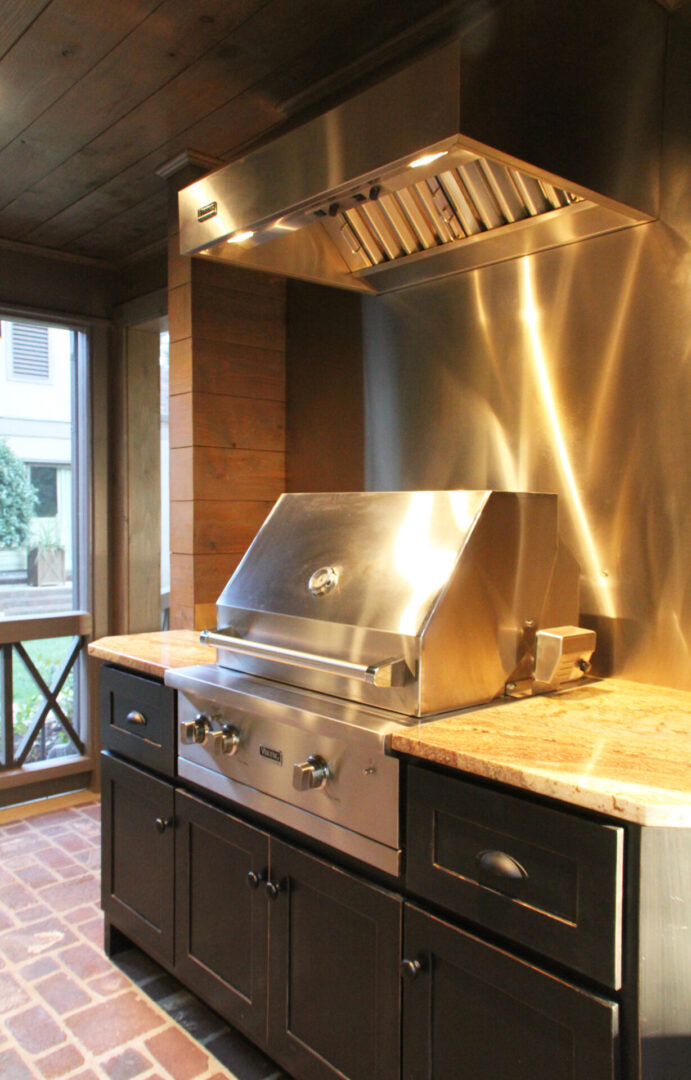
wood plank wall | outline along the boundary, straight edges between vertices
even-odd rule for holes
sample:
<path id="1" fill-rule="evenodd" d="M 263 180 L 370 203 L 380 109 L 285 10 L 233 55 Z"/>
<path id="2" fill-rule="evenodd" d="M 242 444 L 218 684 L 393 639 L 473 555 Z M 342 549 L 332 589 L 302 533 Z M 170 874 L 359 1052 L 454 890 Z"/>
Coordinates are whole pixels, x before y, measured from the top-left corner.
<path id="1" fill-rule="evenodd" d="M 361 491 L 365 489 L 364 437 L 364 395 L 362 345 L 362 299 L 358 293 L 290 279 L 287 283 L 286 404 L 286 490 L 290 492 Z"/>
<path id="2" fill-rule="evenodd" d="M 169 251 L 171 571 L 170 628 L 205 628 L 216 626 L 215 601 L 277 497 L 285 490 L 285 326 L 286 288 L 285 279 L 210 261 L 179 256 L 176 212 L 172 211 Z"/>
<path id="3" fill-rule="evenodd" d="M 160 628 L 160 532 L 161 528 L 160 483 L 160 427 L 151 419 L 159 416 L 160 389 L 159 332 L 123 326 L 119 334 L 119 360 L 112 371 L 111 430 L 112 465 L 110 495 L 110 518 L 111 632 L 119 634 L 144 632 Z"/>

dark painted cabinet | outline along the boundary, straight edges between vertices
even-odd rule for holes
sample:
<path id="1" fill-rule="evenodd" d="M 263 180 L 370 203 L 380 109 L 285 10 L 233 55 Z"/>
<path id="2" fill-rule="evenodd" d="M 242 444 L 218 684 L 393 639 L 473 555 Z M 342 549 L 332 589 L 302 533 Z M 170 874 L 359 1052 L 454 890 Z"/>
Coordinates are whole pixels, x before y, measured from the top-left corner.
<path id="1" fill-rule="evenodd" d="M 101 671 L 100 686 L 101 742 L 103 746 L 163 775 L 173 777 L 175 772 L 175 743 L 176 693 L 158 681 L 110 666 L 104 666 Z"/>
<path id="2" fill-rule="evenodd" d="M 472 923 L 614 990 L 621 988 L 624 827 L 585 819 L 577 814 L 527 800 L 502 790 L 485 787 L 461 778 L 414 766 L 408 770 L 406 883 L 411 892 Z"/>
<path id="3" fill-rule="evenodd" d="M 101 767 L 102 787 L 102 904 L 107 920 L 162 963 L 172 965 L 174 953 L 174 899 L 172 886 L 174 873 L 174 791 L 171 784 L 107 754 L 103 754 Z"/>
<path id="4" fill-rule="evenodd" d="M 400 897 L 272 838 L 270 884 L 278 890 L 270 901 L 269 993 L 269 1052 L 300 1080 L 324 1080 L 334 1077 L 356 1080 L 396 1080 L 399 1076 L 399 976 L 402 902 Z"/>
<path id="5" fill-rule="evenodd" d="M 228 1021 L 245 1032 L 300 1080 L 398 1080 L 400 1073 L 400 965 L 402 897 L 301 850 L 185 790 L 168 775 L 174 741 L 174 702 L 160 683 L 106 667 L 102 676 L 102 729 L 106 748 L 102 757 L 103 868 L 102 901 L 106 919 L 106 949 L 114 952 L 123 934 L 162 963 Z M 150 735 L 154 732 L 156 745 L 153 759 Z"/>
<path id="6" fill-rule="evenodd" d="M 407 869 L 397 893 L 291 844 L 186 790 L 183 783 L 162 777 L 173 749 L 175 704 L 154 681 L 110 671 L 104 693 L 104 742 L 148 768 L 103 753 L 103 904 L 106 916 L 106 949 L 120 932 L 146 950 L 233 1024 L 249 1035 L 298 1080 L 609 1080 L 691 1080 L 691 876 L 691 829 L 640 827 L 582 813 L 424 765 L 410 764 L 406 774 Z M 139 711 L 150 721 L 162 709 L 168 719 L 158 725 L 156 765 L 152 765 Z M 137 702 L 142 683 L 148 682 L 145 710 Z"/>
<path id="7" fill-rule="evenodd" d="M 345 1076 L 353 1080 L 397 1080 L 399 1073 L 399 1014 L 400 898 L 284 843 L 189 794 L 176 791 L 176 974 L 225 1018 L 240 1027 L 301 1080 L 325 1080 Z"/>
<path id="8" fill-rule="evenodd" d="M 102 755 L 103 799 L 103 906 L 108 922 L 160 961 L 225 1018 L 245 1032 L 301 1080 L 396 1080 L 399 1076 L 399 975 L 402 898 L 283 842 L 159 778 L 106 753 Z"/>
<path id="9" fill-rule="evenodd" d="M 407 889 L 420 903 L 406 903 L 404 947 L 403 1080 L 506 1080 L 691 1080 L 691 829 L 652 827 L 605 819 L 423 764 L 410 765 L 407 771 Z"/>
<path id="10" fill-rule="evenodd" d="M 405 911 L 404 956 L 405 984 L 403 1022 L 404 1041 L 403 1074 L 406 1080 L 524 1080 L 612 1080 L 617 1074 L 618 1005 L 604 998 L 578 988 L 408 903 Z"/>
<path id="11" fill-rule="evenodd" d="M 176 794 L 176 953 L 175 966 L 177 976 L 227 1019 L 263 1043 L 266 1033 L 267 981 L 268 901 L 262 886 L 268 875 L 269 839 L 267 834 L 198 799 L 178 790 Z"/>
<path id="12" fill-rule="evenodd" d="M 404 943 L 404 1075 L 407 1080 L 506 1080 L 612 1080 L 619 1075 L 619 1004 L 612 992 L 621 986 L 624 829 L 587 819 L 425 767 L 408 768 L 407 811 L 408 854 L 406 884 L 423 901 L 449 912 L 448 919 L 431 915 L 412 903 L 406 904 Z M 559 978 L 548 970 L 553 959 L 574 973 Z M 581 972 L 604 987 L 600 993 L 582 984 Z M 524 945 L 538 958 L 534 963 L 522 957 Z M 507 946 L 494 944 L 498 934 Z"/>

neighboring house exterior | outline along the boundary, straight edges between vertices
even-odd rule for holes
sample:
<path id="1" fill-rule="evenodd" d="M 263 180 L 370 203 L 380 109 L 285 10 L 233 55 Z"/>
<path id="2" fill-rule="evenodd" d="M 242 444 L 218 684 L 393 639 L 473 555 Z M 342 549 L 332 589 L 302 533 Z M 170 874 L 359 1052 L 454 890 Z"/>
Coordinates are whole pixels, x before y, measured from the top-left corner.
<path id="1" fill-rule="evenodd" d="M 0 436 L 26 464 L 33 485 L 39 494 L 31 532 L 32 539 L 57 542 L 65 549 L 65 569 L 68 577 L 72 570 L 72 382 L 71 375 L 73 335 L 70 330 L 33 323 L 2 321 L 0 327 Z M 27 547 L 14 550 L 0 550 L 0 578 L 19 580 L 27 565 Z"/>

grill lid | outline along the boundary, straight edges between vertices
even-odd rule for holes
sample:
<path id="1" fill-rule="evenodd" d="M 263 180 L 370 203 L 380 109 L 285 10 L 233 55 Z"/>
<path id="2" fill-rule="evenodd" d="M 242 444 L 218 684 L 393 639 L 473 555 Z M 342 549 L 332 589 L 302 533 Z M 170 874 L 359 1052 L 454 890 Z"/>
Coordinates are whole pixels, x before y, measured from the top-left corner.
<path id="1" fill-rule="evenodd" d="M 556 496 L 484 491 L 286 494 L 278 501 L 218 600 L 219 664 L 417 716 L 486 701 L 502 692 L 507 679 L 519 668 L 539 626 L 576 621 L 576 588 L 563 589 L 554 604 L 558 546 Z"/>

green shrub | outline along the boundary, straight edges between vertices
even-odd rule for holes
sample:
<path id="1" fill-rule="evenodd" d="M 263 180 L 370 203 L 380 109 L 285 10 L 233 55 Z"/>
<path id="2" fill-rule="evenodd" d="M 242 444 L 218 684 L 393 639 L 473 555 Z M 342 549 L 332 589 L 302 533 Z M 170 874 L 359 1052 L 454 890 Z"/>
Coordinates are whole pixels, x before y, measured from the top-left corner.
<path id="1" fill-rule="evenodd" d="M 0 549 L 13 549 L 19 547 L 26 542 L 38 495 L 29 480 L 24 462 L 12 452 L 5 440 L 0 439 Z"/>

